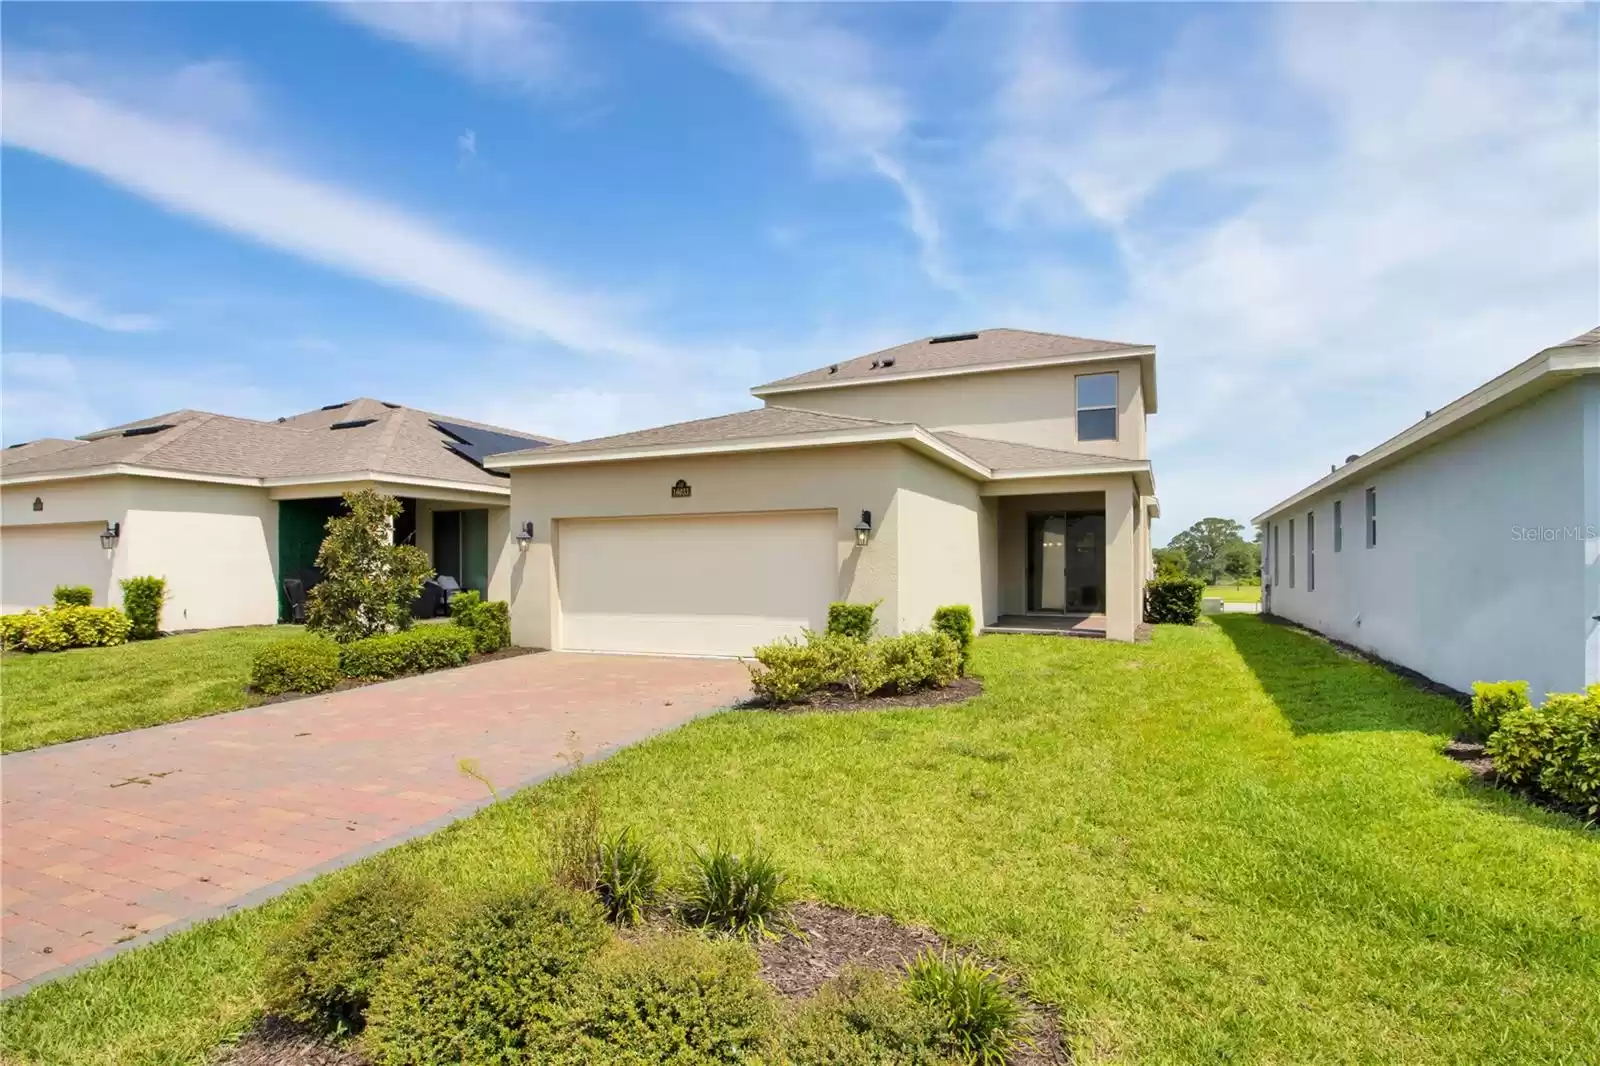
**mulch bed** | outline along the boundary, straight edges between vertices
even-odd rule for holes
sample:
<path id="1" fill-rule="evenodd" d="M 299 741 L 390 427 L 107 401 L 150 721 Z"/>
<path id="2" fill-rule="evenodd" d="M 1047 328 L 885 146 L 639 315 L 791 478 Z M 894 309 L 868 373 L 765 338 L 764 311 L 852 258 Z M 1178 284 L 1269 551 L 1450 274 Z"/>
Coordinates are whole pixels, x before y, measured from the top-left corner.
<path id="1" fill-rule="evenodd" d="M 781 939 L 757 944 L 761 976 L 785 999 L 796 1000 L 812 997 L 822 985 L 853 966 L 894 973 L 924 950 L 946 950 L 948 944 L 931 930 L 820 903 L 803 901 L 790 909 L 791 932 Z M 1012 1066 L 1043 1066 L 1072 1062 L 1054 1011 L 1024 997 L 1032 1027 L 1030 1043 L 1007 1057 Z M 1014 981 L 1012 990 L 1022 996 Z"/>
<path id="2" fill-rule="evenodd" d="M 254 706 L 263 706 L 298 700 L 340 692 L 409 677 L 422 676 L 419 672 L 378 680 L 344 679 L 331 688 L 319 693 L 290 692 L 261 698 Z M 541 649 L 511 646 L 490 653 L 473 653 L 467 662 L 457 667 L 448 667 L 426 673 L 439 673 L 503 659 L 538 653 Z"/>
<path id="3" fill-rule="evenodd" d="M 283 1019 L 269 1017 L 264 1019 L 242 1037 L 237 1043 L 224 1048 L 218 1057 L 212 1060 L 214 1066 L 371 1066 L 371 1061 L 352 1043 L 337 1043 Z"/>
<path id="4" fill-rule="evenodd" d="M 779 706 L 770 706 L 758 698 L 748 701 L 740 706 L 758 709 L 768 709 L 782 713 L 799 713 L 816 712 L 843 713 L 901 708 L 928 707 L 962 703 L 981 694 L 983 690 L 982 682 L 977 677 L 962 677 L 946 688 L 923 689 L 904 694 L 893 693 L 854 700 L 844 688 L 831 687 L 795 703 Z"/>
<path id="5" fill-rule="evenodd" d="M 812 997 L 823 984 L 850 968 L 869 968 L 893 975 L 924 950 L 944 951 L 949 945 L 931 930 L 808 900 L 794 905 L 789 912 L 790 930 L 780 938 L 757 943 L 761 977 L 785 1000 L 798 1001 Z M 211 1066 L 372 1066 L 355 1043 L 337 1043 L 283 1019 L 268 1017 L 218 1054 Z M 1055 1011 L 1030 1000 L 1013 979 L 1011 988 L 1024 1001 L 1029 1017 L 1031 1044 L 1019 1049 L 1007 1058 L 1013 1066 L 1061 1066 L 1072 1062 Z M 623 937 L 658 935 L 672 927 L 664 918 L 638 930 L 618 930 Z"/>

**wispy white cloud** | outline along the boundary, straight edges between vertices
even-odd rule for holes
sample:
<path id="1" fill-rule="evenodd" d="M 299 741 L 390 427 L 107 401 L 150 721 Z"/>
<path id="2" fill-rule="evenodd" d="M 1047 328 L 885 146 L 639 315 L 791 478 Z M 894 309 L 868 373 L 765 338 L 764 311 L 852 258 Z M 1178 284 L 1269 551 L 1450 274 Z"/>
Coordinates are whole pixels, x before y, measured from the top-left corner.
<path id="1" fill-rule="evenodd" d="M 1165 405 L 1150 427 L 1164 504 L 1163 536 L 1213 512 L 1245 518 L 1326 472 L 1326 464 L 1367 448 L 1530 353 L 1600 322 L 1600 142 L 1596 142 L 1598 49 L 1582 8 L 1482 8 L 1288 5 L 1269 11 L 1260 48 L 1233 64 L 1225 47 L 1194 62 L 1196 37 L 1183 37 L 1141 77 L 1087 63 L 1073 46 L 1070 13 L 1027 11 L 1002 62 L 989 172 L 996 182 L 996 213 L 1019 229 L 1098 226 L 1112 239 L 1120 295 L 1035 273 L 1029 296 L 1009 302 L 1060 328 L 1158 343 Z"/>
<path id="2" fill-rule="evenodd" d="M 457 69 L 482 84 L 519 91 L 548 90 L 570 84 L 575 72 L 567 58 L 562 36 L 539 5 L 528 3 L 448 2 L 391 2 L 385 0 L 333 3 L 330 10 L 380 36 L 407 44 Z"/>
<path id="3" fill-rule="evenodd" d="M 661 345 L 618 324 L 623 316 L 612 299 L 560 285 L 532 267 L 440 229 L 431 222 L 378 199 L 305 174 L 202 127 L 136 110 L 67 82 L 14 74 L 8 61 L 3 80 L 3 140 L 6 145 L 36 153 L 91 172 L 175 212 L 249 239 L 381 284 L 417 293 L 477 314 L 517 334 L 541 336 L 574 351 L 608 353 L 649 360 L 667 356 Z"/>
<path id="4" fill-rule="evenodd" d="M 106 309 L 93 297 L 68 289 L 49 279 L 25 273 L 8 265 L 0 279 L 0 297 L 27 303 L 104 330 L 119 332 L 142 332 L 162 329 L 162 319 L 152 314 L 112 312 Z"/>
<path id="5" fill-rule="evenodd" d="M 904 149 L 913 117 L 901 89 L 879 77 L 886 65 L 868 41 L 837 24 L 824 10 L 797 5 L 700 4 L 677 11 L 678 24 L 713 50 L 726 64 L 788 107 L 825 165 L 864 168 L 895 187 L 905 204 L 905 225 L 917 241 L 921 267 L 930 279 L 946 289 L 960 285 L 947 260 L 943 228 L 931 197 L 908 168 Z"/>

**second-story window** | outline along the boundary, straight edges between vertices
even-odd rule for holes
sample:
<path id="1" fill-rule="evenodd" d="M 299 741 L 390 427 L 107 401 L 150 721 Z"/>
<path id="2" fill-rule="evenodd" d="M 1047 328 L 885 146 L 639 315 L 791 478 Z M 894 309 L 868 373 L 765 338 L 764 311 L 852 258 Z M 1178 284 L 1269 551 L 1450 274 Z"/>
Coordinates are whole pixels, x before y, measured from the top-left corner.
<path id="1" fill-rule="evenodd" d="M 1076 406 L 1077 440 L 1084 441 L 1117 440 L 1117 409 L 1118 373 L 1102 373 L 1102 374 L 1080 375 L 1076 377 Z"/>

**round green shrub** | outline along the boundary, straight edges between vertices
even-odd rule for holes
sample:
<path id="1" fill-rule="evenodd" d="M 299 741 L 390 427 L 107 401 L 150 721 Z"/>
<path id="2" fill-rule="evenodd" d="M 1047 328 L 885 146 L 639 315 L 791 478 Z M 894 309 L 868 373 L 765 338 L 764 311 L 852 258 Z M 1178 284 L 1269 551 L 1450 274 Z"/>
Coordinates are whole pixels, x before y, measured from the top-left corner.
<path id="1" fill-rule="evenodd" d="M 631 942 L 614 941 L 572 982 L 563 1026 L 548 1031 L 545 1046 L 531 1046 L 531 1061 L 576 1066 L 598 1063 L 639 1065 L 669 1063 L 692 1066 L 770 1061 L 777 1015 L 774 996 L 758 975 L 757 954 L 746 945 L 732 942 L 713 943 L 687 934 Z"/>
<path id="2" fill-rule="evenodd" d="M 370 998 L 385 961 L 401 946 L 428 895 L 424 888 L 413 880 L 374 870 L 342 883 L 321 896 L 268 944 L 263 983 L 269 1010 L 327 1032 L 357 1032 L 363 1027 Z"/>
<path id="3" fill-rule="evenodd" d="M 1578 807 L 1590 815 L 1600 813 L 1600 685 L 1594 685 L 1584 693 L 1551 693 L 1541 707 L 1526 706 L 1507 711 L 1486 746 L 1498 776 L 1514 784 L 1532 784 L 1562 801 Z"/>
<path id="4" fill-rule="evenodd" d="M 914 1000 L 879 971 L 864 969 L 848 970 L 819 989 L 816 996 L 800 1005 L 788 1021 L 783 1034 L 784 1061 L 790 1066 L 942 1066 L 950 1061 L 940 1049 L 946 1037 L 935 1010 Z"/>
<path id="5" fill-rule="evenodd" d="M 367 1012 L 366 1046 L 376 1062 L 388 1066 L 441 1066 L 459 1064 L 517 1064 L 542 1060 L 530 1049 L 550 1046 L 551 1030 L 561 1027 L 563 1012 L 559 1000 L 566 983 L 583 968 L 609 935 L 598 906 L 587 897 L 545 884 L 491 896 L 462 908 L 393 959 L 384 968 Z"/>
<path id="6" fill-rule="evenodd" d="M 937 607 L 932 616 L 932 629 L 948 636 L 956 643 L 960 657 L 960 674 L 964 676 L 970 664 L 971 648 L 975 632 L 975 622 L 971 608 L 965 604 Z"/>
<path id="7" fill-rule="evenodd" d="M 266 695 L 277 695 L 289 692 L 315 693 L 332 689 L 341 679 L 339 646 L 330 639 L 313 635 L 303 635 L 284 639 L 265 646 L 256 653 L 253 660 L 249 684 L 252 689 Z"/>
<path id="8" fill-rule="evenodd" d="M 1175 624 L 1194 625 L 1200 618 L 1204 593 L 1206 586 L 1203 580 L 1196 578 L 1159 576 L 1145 585 L 1145 621 L 1154 624 Z"/>
<path id="9" fill-rule="evenodd" d="M 123 608 L 132 624 L 131 639 L 138 640 L 154 639 L 160 635 L 161 612 L 167 596 L 165 578 L 150 576 L 138 576 L 120 582 L 123 595 Z"/>
<path id="10" fill-rule="evenodd" d="M 80 606 L 85 607 L 92 606 L 93 600 L 93 590 L 91 586 L 85 585 L 57 585 L 53 591 L 53 602 L 56 607 L 73 606 Z"/>

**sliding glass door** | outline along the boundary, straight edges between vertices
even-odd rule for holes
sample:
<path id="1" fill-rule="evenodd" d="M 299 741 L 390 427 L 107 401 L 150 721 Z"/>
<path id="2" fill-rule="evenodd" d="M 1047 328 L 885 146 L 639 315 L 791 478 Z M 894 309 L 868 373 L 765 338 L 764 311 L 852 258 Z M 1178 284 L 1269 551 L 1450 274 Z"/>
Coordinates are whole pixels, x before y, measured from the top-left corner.
<path id="1" fill-rule="evenodd" d="M 1105 521 L 1103 513 L 1055 513 L 1028 515 L 1028 608 L 1030 612 L 1066 614 L 1098 612 L 1104 610 L 1105 568 Z"/>
<path id="2" fill-rule="evenodd" d="M 435 511 L 433 517 L 433 563 L 438 575 L 453 577 L 463 589 L 475 589 L 487 598 L 488 543 L 487 510 Z"/>

